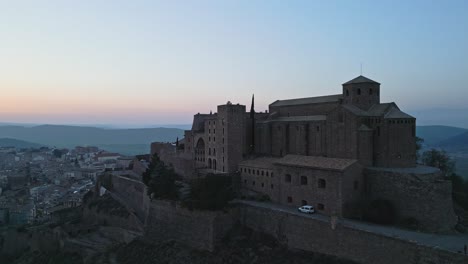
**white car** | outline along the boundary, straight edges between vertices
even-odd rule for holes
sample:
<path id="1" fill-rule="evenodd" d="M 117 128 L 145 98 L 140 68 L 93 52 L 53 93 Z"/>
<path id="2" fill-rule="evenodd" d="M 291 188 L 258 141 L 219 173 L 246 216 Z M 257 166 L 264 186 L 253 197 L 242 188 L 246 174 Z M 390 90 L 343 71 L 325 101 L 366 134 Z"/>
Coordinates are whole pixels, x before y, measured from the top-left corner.
<path id="1" fill-rule="evenodd" d="M 299 212 L 304 213 L 310 214 L 315 213 L 315 210 L 313 206 L 309 205 L 305 205 L 298 208 L 298 210 Z"/>

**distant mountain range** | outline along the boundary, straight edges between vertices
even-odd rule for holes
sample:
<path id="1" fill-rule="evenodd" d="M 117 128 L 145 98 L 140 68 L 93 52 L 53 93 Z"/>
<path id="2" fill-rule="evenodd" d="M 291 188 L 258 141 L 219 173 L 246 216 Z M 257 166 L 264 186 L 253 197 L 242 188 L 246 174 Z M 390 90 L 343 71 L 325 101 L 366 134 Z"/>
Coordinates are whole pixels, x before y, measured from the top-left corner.
<path id="1" fill-rule="evenodd" d="M 463 133 L 449 138 L 441 141 L 437 143 L 438 146 L 448 151 L 459 151 L 468 152 L 468 131 Z"/>
<path id="2" fill-rule="evenodd" d="M 7 147 L 24 148 L 39 148 L 43 146 L 39 144 L 26 141 L 9 138 L 0 138 L 0 147 Z"/>
<path id="3" fill-rule="evenodd" d="M 155 141 L 166 142 L 174 142 L 177 137 L 183 138 L 183 130 L 176 128 L 154 128 L 132 129 L 107 129 L 91 127 L 53 125 L 41 125 L 32 127 L 16 126 L 0 126 L 0 138 L 7 138 L 33 142 L 49 146 L 72 148 L 78 145 L 92 145 L 100 147 L 109 151 L 113 151 L 128 155 L 132 155 L 145 153 L 149 153 L 149 149 L 150 143 Z"/>
<path id="4" fill-rule="evenodd" d="M 434 125 L 432 126 L 418 126 L 416 130 L 418 137 L 423 138 L 426 144 L 432 146 L 437 146 L 453 137 L 461 135 L 468 132 L 468 129 L 456 127 L 448 126 L 440 126 Z"/>
<path id="5" fill-rule="evenodd" d="M 424 149 L 435 148 L 445 150 L 456 162 L 456 172 L 464 177 L 468 180 L 468 129 L 448 126 L 417 126 L 417 136 L 424 139 Z"/>

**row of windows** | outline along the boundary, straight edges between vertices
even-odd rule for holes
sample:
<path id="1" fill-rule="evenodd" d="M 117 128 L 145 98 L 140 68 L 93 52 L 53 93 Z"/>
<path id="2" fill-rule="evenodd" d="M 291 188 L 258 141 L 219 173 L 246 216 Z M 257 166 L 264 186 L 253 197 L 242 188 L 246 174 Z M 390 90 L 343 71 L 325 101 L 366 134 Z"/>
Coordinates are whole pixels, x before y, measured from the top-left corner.
<path id="1" fill-rule="evenodd" d="M 415 120 L 388 120 L 388 123 L 391 124 L 414 124 L 415 122 Z"/>
<path id="2" fill-rule="evenodd" d="M 213 129 L 213 134 L 216 134 L 216 129 Z M 211 129 L 210 130 L 209 128 L 208 133 L 211 134 Z"/>
<path id="3" fill-rule="evenodd" d="M 265 187 L 265 184 L 262 182 L 260 186 L 263 188 Z M 256 182 L 254 181 L 252 181 L 252 186 L 255 186 L 256 184 Z M 244 181 L 244 185 L 247 185 L 248 183 L 246 179 Z M 271 184 L 270 187 L 272 189 L 274 189 L 274 184 Z"/>
<path id="4" fill-rule="evenodd" d="M 319 132 L 320 130 L 320 126 L 316 126 L 316 131 Z M 283 126 L 278 126 L 277 129 L 279 131 L 281 131 L 282 127 Z M 296 130 L 299 130 L 299 126 L 296 126 Z M 289 112 L 288 115 L 289 117 Z"/>
<path id="5" fill-rule="evenodd" d="M 369 95 L 373 95 L 373 89 L 369 89 L 368 92 Z M 358 88 L 357 91 L 357 95 L 361 95 L 361 93 L 362 93 L 360 88 Z M 346 96 L 349 96 L 350 95 L 349 90 L 346 90 Z M 376 95 L 378 95 L 378 91 L 376 91 Z"/>
<path id="6" fill-rule="evenodd" d="M 318 179 L 318 188 L 326 188 L 326 180 L 324 179 Z M 300 176 L 300 184 L 303 185 L 308 185 L 308 180 L 307 176 Z M 292 179 L 292 176 L 290 174 L 286 174 L 285 177 L 285 182 L 290 183 L 291 183 Z"/>
<path id="7" fill-rule="evenodd" d="M 269 173 L 271 172 L 267 171 L 255 169 L 240 168 L 240 170 L 241 172 L 255 175 L 255 174 L 259 176 L 271 176 L 273 179 L 273 172 Z"/>

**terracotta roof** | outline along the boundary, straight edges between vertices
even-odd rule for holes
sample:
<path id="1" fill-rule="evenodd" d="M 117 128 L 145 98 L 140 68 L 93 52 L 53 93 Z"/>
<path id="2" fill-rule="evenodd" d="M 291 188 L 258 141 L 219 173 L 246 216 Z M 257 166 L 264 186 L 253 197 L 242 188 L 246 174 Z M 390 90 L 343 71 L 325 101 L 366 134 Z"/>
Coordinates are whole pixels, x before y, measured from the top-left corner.
<path id="1" fill-rule="evenodd" d="M 344 85 L 349 84 L 366 83 L 370 83 L 381 84 L 368 78 L 361 75 L 343 84 Z"/>
<path id="2" fill-rule="evenodd" d="M 335 95 L 331 95 L 314 97 L 302 98 L 292 99 L 282 100 L 278 100 L 269 105 L 275 107 L 280 106 L 303 105 L 310 104 L 325 103 L 334 102 L 338 102 L 341 98 L 342 100 L 342 94 L 337 94 Z"/>
<path id="3" fill-rule="evenodd" d="M 351 159 L 331 158 L 318 156 L 314 156 L 292 155 L 290 154 L 285 156 L 274 164 L 280 165 L 298 167 L 303 167 L 320 169 L 329 170 L 343 171 L 350 166 L 358 162 L 357 160 Z"/>

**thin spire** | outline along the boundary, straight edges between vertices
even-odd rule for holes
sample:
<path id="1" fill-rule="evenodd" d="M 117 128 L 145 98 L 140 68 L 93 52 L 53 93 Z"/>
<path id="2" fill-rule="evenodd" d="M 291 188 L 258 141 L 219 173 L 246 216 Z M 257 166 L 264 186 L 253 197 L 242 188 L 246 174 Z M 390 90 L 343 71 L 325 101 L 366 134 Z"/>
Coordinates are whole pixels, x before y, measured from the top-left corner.
<path id="1" fill-rule="evenodd" d="M 253 93 L 252 98 L 250 113 L 250 117 L 253 118 L 254 118 L 255 111 L 254 108 L 254 95 Z"/>

